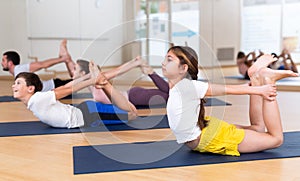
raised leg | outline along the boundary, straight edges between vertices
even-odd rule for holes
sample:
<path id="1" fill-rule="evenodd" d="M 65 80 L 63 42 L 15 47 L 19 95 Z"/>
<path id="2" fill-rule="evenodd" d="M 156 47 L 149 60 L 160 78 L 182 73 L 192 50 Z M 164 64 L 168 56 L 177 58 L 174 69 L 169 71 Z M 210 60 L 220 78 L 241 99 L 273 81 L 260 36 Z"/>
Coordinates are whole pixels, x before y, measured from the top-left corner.
<path id="1" fill-rule="evenodd" d="M 62 57 L 65 61 L 66 66 L 70 76 L 73 77 L 75 68 L 75 64 L 72 59 L 71 56 L 68 51 L 67 46 L 67 40 L 65 39 L 61 42 L 59 52 L 59 57 Z"/>
<path id="2" fill-rule="evenodd" d="M 244 140 L 240 143 L 238 148 L 240 152 L 254 152 L 279 147 L 283 142 L 283 133 L 280 115 L 277 100 L 271 101 L 266 100 L 262 98 L 262 104 L 258 105 L 254 101 L 250 106 L 250 111 L 257 111 L 261 106 L 262 110 L 262 115 L 257 116 L 257 122 L 261 122 L 261 118 L 263 121 L 267 131 L 262 133 L 262 132 L 251 130 L 253 129 L 245 129 L 245 136 Z M 287 77 L 294 76 L 298 75 L 290 71 L 282 70 L 272 70 L 268 68 L 261 67 L 254 75 L 253 73 L 252 79 L 254 80 L 255 75 L 257 80 L 253 81 L 254 86 L 269 84 L 275 84 L 277 80 Z M 255 115 L 255 112 L 249 114 Z M 256 97 L 253 98 L 256 99 Z"/>
<path id="3" fill-rule="evenodd" d="M 276 60 L 270 55 L 266 54 L 258 58 L 256 62 L 254 62 L 252 66 L 248 69 L 248 73 L 249 77 L 251 77 L 260 69 L 266 67 L 270 64 Z"/>

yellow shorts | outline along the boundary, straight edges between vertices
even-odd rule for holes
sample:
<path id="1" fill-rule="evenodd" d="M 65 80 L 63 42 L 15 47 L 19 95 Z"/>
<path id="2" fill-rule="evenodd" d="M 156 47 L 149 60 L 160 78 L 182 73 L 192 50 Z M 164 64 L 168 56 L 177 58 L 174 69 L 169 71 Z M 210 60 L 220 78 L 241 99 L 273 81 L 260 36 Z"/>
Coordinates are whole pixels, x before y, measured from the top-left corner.
<path id="1" fill-rule="evenodd" d="M 225 155 L 240 156 L 240 154 L 238 150 L 238 144 L 241 143 L 244 138 L 245 134 L 244 130 L 242 129 L 238 129 L 235 125 L 229 124 L 226 122 L 213 117 L 207 117 L 204 119 L 209 120 L 208 126 L 203 129 L 201 135 L 200 141 L 198 146 L 193 150 L 195 151 L 204 152 L 208 152 Z"/>

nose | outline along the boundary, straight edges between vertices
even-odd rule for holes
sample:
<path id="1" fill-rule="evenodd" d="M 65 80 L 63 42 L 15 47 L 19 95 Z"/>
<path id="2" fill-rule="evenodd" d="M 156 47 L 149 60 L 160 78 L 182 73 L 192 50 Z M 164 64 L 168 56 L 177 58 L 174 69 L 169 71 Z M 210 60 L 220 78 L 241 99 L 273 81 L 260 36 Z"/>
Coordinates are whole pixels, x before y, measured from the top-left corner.
<path id="1" fill-rule="evenodd" d="M 166 59 L 164 59 L 161 64 L 163 65 L 161 66 L 165 66 Z"/>

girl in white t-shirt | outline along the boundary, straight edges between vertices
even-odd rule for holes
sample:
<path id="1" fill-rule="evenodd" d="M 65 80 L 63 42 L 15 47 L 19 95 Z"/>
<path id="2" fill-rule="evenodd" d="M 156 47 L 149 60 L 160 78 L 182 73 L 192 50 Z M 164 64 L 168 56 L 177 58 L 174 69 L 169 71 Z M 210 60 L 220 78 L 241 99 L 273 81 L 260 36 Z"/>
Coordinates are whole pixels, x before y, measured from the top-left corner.
<path id="1" fill-rule="evenodd" d="M 121 93 L 114 88 L 106 79 L 104 75 L 100 72 L 95 64 L 92 61 L 90 64 L 90 71 L 91 73 L 74 80 L 65 85 L 58 87 L 51 91 L 44 92 L 40 92 L 43 86 L 40 79 L 36 74 L 27 72 L 23 72 L 17 75 L 15 79 L 15 82 L 12 87 L 13 91 L 13 96 L 18 99 L 22 101 L 33 114 L 43 122 L 53 127 L 68 128 L 73 128 L 80 127 L 84 126 L 84 121 L 83 116 L 81 110 L 73 106 L 61 103 L 58 100 L 64 97 L 91 85 L 95 85 L 96 88 L 100 88 L 104 90 L 107 95 L 114 103 L 117 106 L 121 109 L 128 112 L 128 119 L 131 120 L 136 118 L 136 110 Z"/>
<path id="2" fill-rule="evenodd" d="M 167 107 L 167 113 L 170 127 L 176 137 L 178 143 L 184 143 L 193 150 L 201 152 L 210 152 L 220 154 L 238 156 L 242 153 L 260 151 L 277 147 L 281 145 L 283 141 L 283 135 L 280 116 L 276 98 L 276 91 L 275 82 L 280 79 L 291 76 L 299 76 L 291 71 L 284 71 L 272 70 L 266 67 L 275 60 L 269 55 L 264 55 L 257 60 L 248 71 L 251 81 L 251 85 L 246 84 L 242 85 L 218 85 L 197 81 L 198 67 L 198 57 L 194 50 L 188 47 L 175 46 L 169 49 L 165 59 L 162 64 L 163 75 L 168 79 L 170 89 Z M 226 122 L 213 117 L 205 117 L 203 102 L 204 96 L 218 96 L 226 94 L 234 94 L 238 95 L 245 94 L 250 94 L 250 126 L 231 125 Z M 267 130 L 265 133 L 265 126 Z"/>

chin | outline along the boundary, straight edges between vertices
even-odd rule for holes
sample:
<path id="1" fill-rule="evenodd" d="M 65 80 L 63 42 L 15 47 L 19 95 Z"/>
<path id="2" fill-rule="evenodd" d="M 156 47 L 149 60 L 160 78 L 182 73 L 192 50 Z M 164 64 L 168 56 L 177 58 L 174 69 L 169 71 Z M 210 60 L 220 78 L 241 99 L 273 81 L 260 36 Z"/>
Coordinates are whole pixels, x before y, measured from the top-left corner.
<path id="1" fill-rule="evenodd" d="M 14 98 L 19 99 L 18 95 L 14 94 L 13 95 Z"/>

